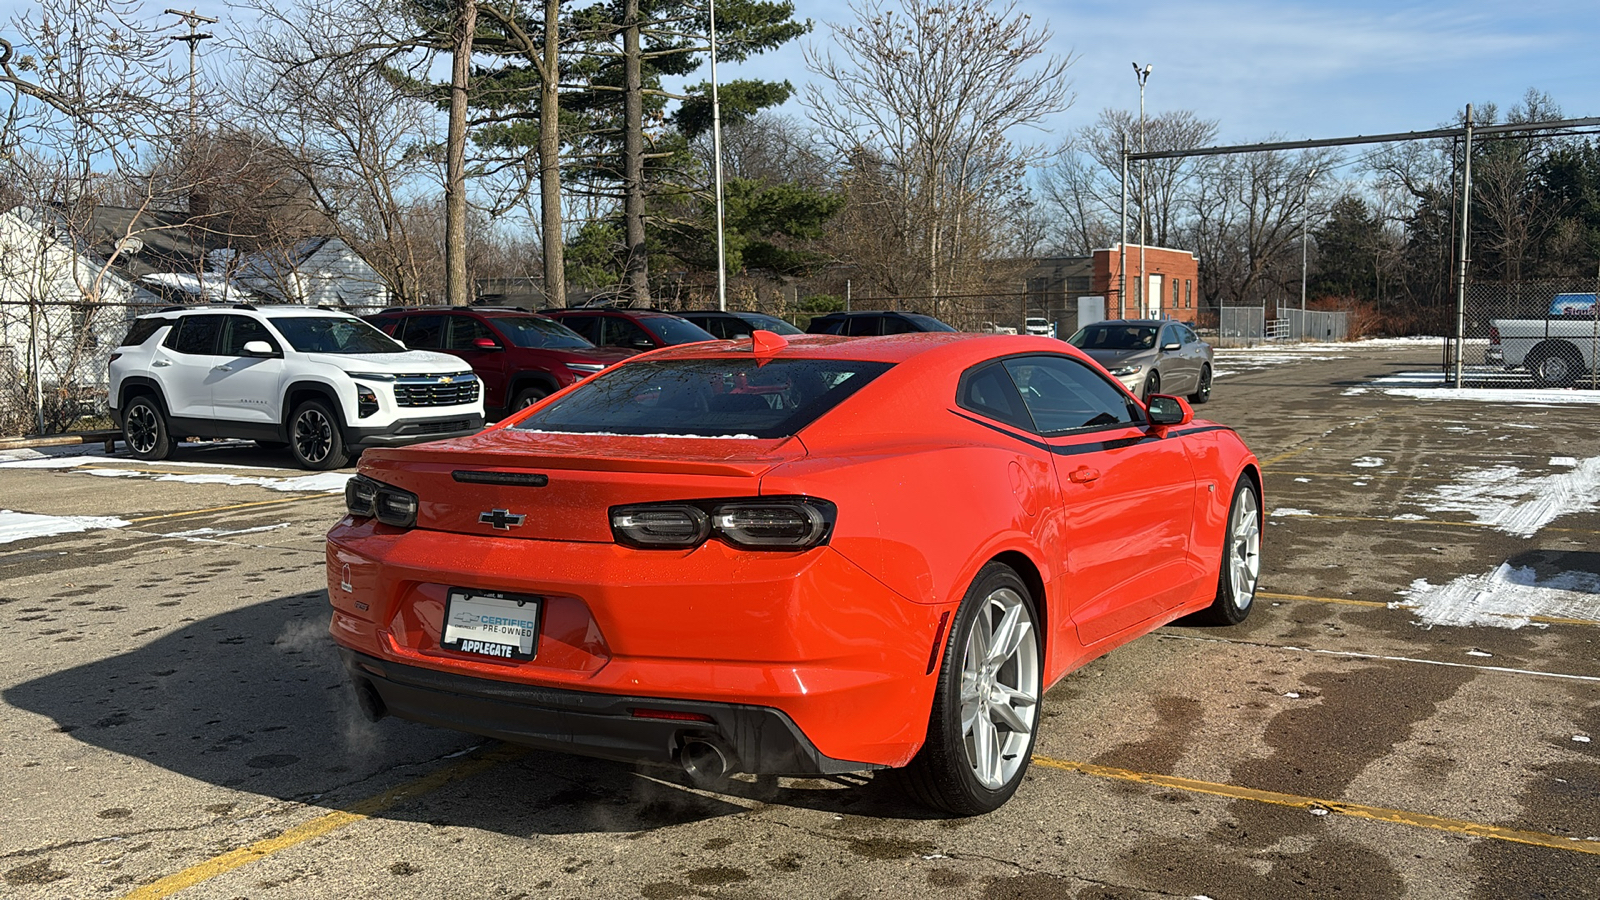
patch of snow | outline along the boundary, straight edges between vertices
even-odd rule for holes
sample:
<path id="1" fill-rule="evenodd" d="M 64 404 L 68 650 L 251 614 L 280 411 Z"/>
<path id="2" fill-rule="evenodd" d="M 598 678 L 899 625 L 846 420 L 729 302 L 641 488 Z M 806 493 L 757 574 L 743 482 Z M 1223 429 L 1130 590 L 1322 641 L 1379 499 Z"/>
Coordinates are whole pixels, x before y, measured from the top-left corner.
<path id="1" fill-rule="evenodd" d="M 1442 586 L 1431 585 L 1426 579 L 1416 579 L 1409 588 L 1399 592 L 1410 602 L 1390 604 L 1395 607 L 1413 609 L 1425 626 L 1444 625 L 1452 626 L 1485 625 L 1514 629 L 1528 625 L 1532 616 L 1561 618 L 1600 623 L 1600 575 L 1586 572 L 1562 572 L 1542 580 L 1532 567 L 1516 567 L 1503 563 L 1487 574 L 1461 576 Z"/>
<path id="2" fill-rule="evenodd" d="M 1302 477 L 1297 477 L 1293 480 L 1298 483 L 1311 483 L 1312 480 L 1310 478 Z"/>
<path id="3" fill-rule="evenodd" d="M 212 485 L 255 486 L 279 492 L 341 492 L 351 475 L 337 472 L 320 473 L 286 478 L 269 476 L 251 476 L 217 473 L 176 474 L 172 473 L 157 474 L 134 470 L 95 466 L 82 471 L 97 477 L 149 479 L 154 481 Z"/>
<path id="4" fill-rule="evenodd" d="M 1577 459 L 1573 457 L 1551 457 L 1548 464 L 1553 467 L 1576 467 L 1578 463 Z"/>
<path id="5" fill-rule="evenodd" d="M 236 535 L 256 533 L 280 529 L 288 527 L 288 523 L 281 523 L 272 525 L 234 530 L 223 530 L 207 527 L 185 531 L 168 533 L 162 536 L 169 538 L 180 538 L 194 542 L 215 542 L 219 538 Z"/>
<path id="6" fill-rule="evenodd" d="M 1600 456 L 1581 460 L 1569 470 L 1544 476 L 1526 477 L 1518 467 L 1501 464 L 1490 468 L 1467 470 L 1459 474 L 1454 483 L 1443 485 L 1412 500 L 1432 512 L 1453 512 L 1471 514 L 1478 522 L 1517 536 L 1530 537 L 1546 524 L 1562 516 L 1600 509 Z"/>
<path id="7" fill-rule="evenodd" d="M 97 529 L 121 528 L 130 525 L 128 521 L 114 517 L 82 516 L 56 516 L 15 512 L 10 510 L 0 510 L 0 545 L 30 538 L 81 532 Z"/>
<path id="8" fill-rule="evenodd" d="M 1372 457 L 1369 456 L 1356 459 L 1352 463 L 1352 467 L 1365 468 L 1374 468 L 1381 467 L 1385 464 L 1386 460 L 1379 457 Z"/>
<path id="9" fill-rule="evenodd" d="M 1302 696 L 1297 692 L 1286 692 L 1283 696 L 1290 699 L 1298 699 Z"/>
<path id="10" fill-rule="evenodd" d="M 1409 513 L 1401 514 L 1391 517 L 1392 520 L 1399 521 L 1427 521 L 1427 517 L 1419 514 Z"/>
<path id="11" fill-rule="evenodd" d="M 1311 516 L 1316 515 L 1308 510 L 1284 507 L 1275 509 L 1270 512 L 1270 517 Z"/>
<path id="12" fill-rule="evenodd" d="M 1591 743 L 1591 738 L 1585 735 L 1572 735 L 1572 741 L 1582 743 Z"/>
<path id="13" fill-rule="evenodd" d="M 1474 648 L 1466 651 L 1467 655 L 1477 657 L 1488 658 L 1492 658 L 1494 654 Z"/>
<path id="14" fill-rule="evenodd" d="M 1325 816 L 1329 814 L 1329 812 L 1326 808 L 1316 807 L 1309 810 L 1310 813 L 1315 816 Z"/>

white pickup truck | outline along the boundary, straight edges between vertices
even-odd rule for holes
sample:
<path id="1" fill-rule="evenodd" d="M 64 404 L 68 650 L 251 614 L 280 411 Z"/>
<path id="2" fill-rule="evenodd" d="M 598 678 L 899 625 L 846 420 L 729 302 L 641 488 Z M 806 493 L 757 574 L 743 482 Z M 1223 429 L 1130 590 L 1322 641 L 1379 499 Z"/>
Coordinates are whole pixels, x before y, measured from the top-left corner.
<path id="1" fill-rule="evenodd" d="M 1595 362 L 1600 350 L 1600 322 L 1596 319 L 1595 294 L 1556 294 L 1547 319 L 1491 319 L 1487 362 L 1501 362 L 1507 370 L 1526 369 L 1540 386 L 1571 386 L 1595 371 Z"/>

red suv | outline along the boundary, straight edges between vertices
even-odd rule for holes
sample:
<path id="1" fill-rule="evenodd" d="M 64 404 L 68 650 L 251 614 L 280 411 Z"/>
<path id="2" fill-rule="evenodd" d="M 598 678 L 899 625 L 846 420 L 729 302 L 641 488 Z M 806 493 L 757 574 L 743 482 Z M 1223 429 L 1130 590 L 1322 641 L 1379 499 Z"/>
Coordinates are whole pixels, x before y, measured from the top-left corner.
<path id="1" fill-rule="evenodd" d="M 367 320 L 411 349 L 439 350 L 467 361 L 484 385 L 484 401 L 490 418 L 501 418 L 633 354 L 625 351 L 598 347 L 570 329 L 548 317 L 521 309 L 438 307 L 387 310 Z"/>
<path id="2" fill-rule="evenodd" d="M 600 347 L 623 349 L 631 354 L 666 346 L 716 340 L 716 336 L 702 328 L 678 316 L 654 310 L 615 308 L 569 308 L 543 310 L 544 314 L 551 316 Z"/>

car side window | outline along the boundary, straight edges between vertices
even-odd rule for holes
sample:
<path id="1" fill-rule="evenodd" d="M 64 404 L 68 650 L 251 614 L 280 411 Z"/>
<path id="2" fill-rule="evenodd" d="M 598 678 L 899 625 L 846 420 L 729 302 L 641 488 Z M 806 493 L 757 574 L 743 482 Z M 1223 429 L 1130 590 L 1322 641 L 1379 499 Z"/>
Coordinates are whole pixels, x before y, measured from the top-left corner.
<path id="1" fill-rule="evenodd" d="M 827 318 L 825 319 L 815 320 L 812 324 L 808 326 L 808 330 L 814 326 L 818 330 L 811 332 L 821 334 L 838 335 L 843 334 L 846 320 L 839 318 Z"/>
<path id="2" fill-rule="evenodd" d="M 910 321 L 899 316 L 881 316 L 882 328 L 881 333 L 886 335 L 893 334 L 910 333 L 917 330 L 915 325 Z"/>
<path id="3" fill-rule="evenodd" d="M 404 330 L 403 341 L 408 349 L 438 349 L 442 348 L 446 321 L 446 317 L 442 315 L 432 314 L 408 317 Z"/>
<path id="4" fill-rule="evenodd" d="M 449 316 L 449 337 L 444 349 L 453 350 L 477 350 L 474 341 L 483 338 L 494 340 L 494 336 L 487 326 L 475 319 L 465 316 Z"/>
<path id="5" fill-rule="evenodd" d="M 596 345 L 600 345 L 598 330 L 596 327 L 601 317 L 590 315 L 575 315 L 573 316 L 561 316 L 558 320 L 562 324 Z"/>
<path id="6" fill-rule="evenodd" d="M 1177 330 L 1183 343 L 1190 344 L 1200 342 L 1198 337 L 1187 325 L 1178 325 Z"/>
<path id="7" fill-rule="evenodd" d="M 636 350 L 640 342 L 654 343 L 646 332 L 629 320 L 619 317 L 606 317 L 602 319 L 603 329 L 603 342 L 598 342 L 603 346 L 612 346 Z"/>
<path id="8" fill-rule="evenodd" d="M 1082 429 L 1134 424 L 1141 418 L 1136 407 L 1124 393 L 1084 364 L 1070 358 L 1050 356 L 1031 356 L 1007 359 L 1003 363 L 1039 431 L 1046 434 Z"/>
<path id="9" fill-rule="evenodd" d="M 730 320 L 719 317 L 702 317 L 688 320 L 720 339 L 726 339 L 734 337 L 733 330 L 734 323 Z"/>
<path id="10" fill-rule="evenodd" d="M 221 356 L 241 357 L 245 355 L 244 344 L 254 341 L 261 341 L 270 345 L 275 352 L 281 351 L 279 345 L 264 324 L 251 317 L 238 315 L 228 315 L 219 317 L 224 320 L 221 343 Z"/>
<path id="11" fill-rule="evenodd" d="M 849 336 L 874 336 L 880 334 L 879 316 L 856 316 L 849 318 L 846 322 L 846 327 L 843 333 Z"/>
<path id="12" fill-rule="evenodd" d="M 1000 363 L 991 363 L 977 368 L 965 374 L 959 383 L 957 402 L 960 407 L 989 418 L 1029 431 L 1035 430 L 1035 426 L 1011 377 Z"/>
<path id="13" fill-rule="evenodd" d="M 223 317 L 215 315 L 191 315 L 180 318 L 177 327 L 173 329 L 164 343 L 166 347 L 178 353 L 201 355 L 216 355 Z"/>

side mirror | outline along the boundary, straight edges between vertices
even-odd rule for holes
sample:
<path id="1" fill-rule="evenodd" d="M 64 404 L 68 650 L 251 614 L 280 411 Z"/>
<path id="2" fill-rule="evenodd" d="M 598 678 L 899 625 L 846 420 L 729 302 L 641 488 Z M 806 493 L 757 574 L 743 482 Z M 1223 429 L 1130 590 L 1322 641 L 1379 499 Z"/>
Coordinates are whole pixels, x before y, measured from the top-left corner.
<path id="1" fill-rule="evenodd" d="M 624 346 L 637 350 L 649 350 L 654 349 L 654 343 L 647 337 L 635 337 L 625 342 Z"/>
<path id="2" fill-rule="evenodd" d="M 1186 425 L 1193 420 L 1193 410 L 1183 398 L 1171 395 L 1157 394 L 1150 398 L 1147 405 L 1148 416 L 1151 424 L 1157 426 L 1170 427 Z"/>
<path id="3" fill-rule="evenodd" d="M 1164 344 L 1161 349 L 1164 352 L 1173 352 L 1181 350 L 1181 343 L 1177 342 L 1169 342 L 1171 343 Z"/>
<path id="4" fill-rule="evenodd" d="M 502 349 L 500 344 L 491 338 L 478 338 L 473 341 L 473 348 L 479 350 L 497 350 Z"/>
<path id="5" fill-rule="evenodd" d="M 243 347 L 243 355 L 248 357 L 265 358 L 271 358 L 278 355 L 267 341 L 253 340 L 245 343 Z"/>

